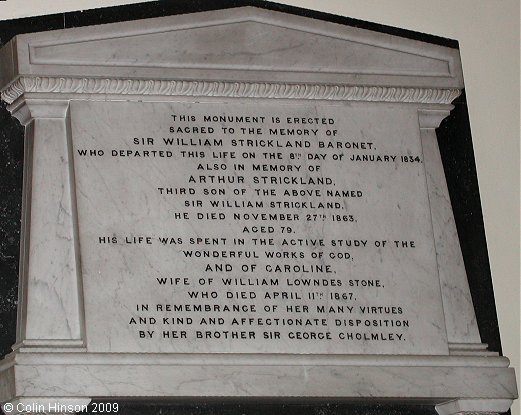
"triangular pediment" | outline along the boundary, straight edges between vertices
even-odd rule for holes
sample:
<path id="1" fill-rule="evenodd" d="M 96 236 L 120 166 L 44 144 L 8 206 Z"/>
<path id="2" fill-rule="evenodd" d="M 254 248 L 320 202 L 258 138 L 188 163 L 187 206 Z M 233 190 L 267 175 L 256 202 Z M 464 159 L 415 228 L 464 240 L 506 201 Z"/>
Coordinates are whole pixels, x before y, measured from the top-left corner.
<path id="1" fill-rule="evenodd" d="M 240 8 L 71 29 L 19 36 L 17 40 L 18 66 L 20 74 L 77 76 L 120 77 L 143 79 L 190 79 L 303 82 L 398 86 L 444 87 L 461 87 L 461 75 L 458 52 L 452 49 L 361 29 L 288 14 L 250 7 Z"/>

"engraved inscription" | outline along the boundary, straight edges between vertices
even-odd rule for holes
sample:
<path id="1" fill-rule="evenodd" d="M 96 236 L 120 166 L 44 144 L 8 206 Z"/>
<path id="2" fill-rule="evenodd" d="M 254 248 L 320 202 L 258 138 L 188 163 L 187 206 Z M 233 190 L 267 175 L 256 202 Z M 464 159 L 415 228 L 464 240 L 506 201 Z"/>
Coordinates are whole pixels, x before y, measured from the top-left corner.
<path id="1" fill-rule="evenodd" d="M 447 346 L 416 111 L 406 106 L 365 104 L 201 103 L 77 102 L 70 104 L 73 115 L 72 136 L 77 192 L 82 268 L 86 297 L 88 347 L 94 351 L 261 353 L 418 353 L 446 353 Z"/>

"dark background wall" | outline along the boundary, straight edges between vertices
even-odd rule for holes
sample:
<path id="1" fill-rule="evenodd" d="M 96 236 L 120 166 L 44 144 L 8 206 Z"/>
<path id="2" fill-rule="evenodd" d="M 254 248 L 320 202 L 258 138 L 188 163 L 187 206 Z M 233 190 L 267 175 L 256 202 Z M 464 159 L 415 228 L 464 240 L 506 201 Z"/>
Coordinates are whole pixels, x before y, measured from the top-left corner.
<path id="1" fill-rule="evenodd" d="M 501 347 L 487 251 L 465 93 L 454 102 L 455 108 L 437 131 L 440 149 L 446 174 L 459 236 L 482 341 L 489 344 L 489 350 L 501 352 Z M 283 5 L 252 0 L 221 0 L 210 2 L 199 0 L 184 0 L 173 2 L 155 2 L 28 18 L 0 22 L 0 44 L 4 44 L 17 34 L 90 25 L 249 5 L 261 7 L 410 38 L 454 48 L 458 47 L 457 41 L 375 24 L 363 21 Z M 0 109 L 0 356 L 9 353 L 15 339 L 21 204 L 22 196 L 21 192 L 23 151 L 23 129 L 2 105 Z M 321 415 L 360 414 L 435 414 L 434 409 L 428 405 L 407 406 L 392 404 L 375 404 L 369 405 L 323 402 L 319 403 L 229 402 L 176 403 L 168 402 L 129 402 L 120 410 L 120 414 L 178 414 L 203 415 L 224 414 L 228 415 L 249 414 Z"/>

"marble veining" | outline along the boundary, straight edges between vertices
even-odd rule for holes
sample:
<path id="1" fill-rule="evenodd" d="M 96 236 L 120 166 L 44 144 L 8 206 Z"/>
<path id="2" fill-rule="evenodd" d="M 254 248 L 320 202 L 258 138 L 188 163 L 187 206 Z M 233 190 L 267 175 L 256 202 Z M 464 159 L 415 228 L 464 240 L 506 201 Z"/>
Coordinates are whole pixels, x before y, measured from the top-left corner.
<path id="1" fill-rule="evenodd" d="M 507 359 L 487 352 L 479 338 L 434 132 L 464 86 L 458 50 L 252 7 L 105 25 L 18 36 L 2 50 L 1 98 L 26 127 L 25 188 L 18 340 L 15 350 L 0 365 L 0 400 L 7 403 L 56 401 L 83 404 L 94 398 L 256 398 L 260 397 L 424 401 L 436 404 L 439 415 L 504 412 L 517 396 L 515 377 Z M 299 316 L 309 317 L 312 328 L 292 326 Z M 222 334 L 235 326 L 248 327 L 235 337 Z M 304 281 L 312 273 L 318 279 L 312 290 Z M 286 323 L 274 328 L 271 317 L 286 318 Z M 257 280 L 279 277 L 281 281 L 257 284 Z"/>

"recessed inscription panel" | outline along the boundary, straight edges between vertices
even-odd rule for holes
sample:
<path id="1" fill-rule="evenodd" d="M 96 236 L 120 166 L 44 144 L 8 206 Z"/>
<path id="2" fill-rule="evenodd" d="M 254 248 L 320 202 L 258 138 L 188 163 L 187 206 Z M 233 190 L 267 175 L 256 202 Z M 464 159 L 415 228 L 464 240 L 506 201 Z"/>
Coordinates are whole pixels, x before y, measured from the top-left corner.
<path id="1" fill-rule="evenodd" d="M 363 354 L 447 354 L 447 344 L 416 109 L 405 105 L 300 103 L 151 103 L 75 101 L 71 103 L 72 133 L 88 349 L 101 352 L 294 353 Z"/>

